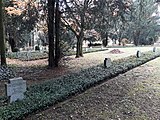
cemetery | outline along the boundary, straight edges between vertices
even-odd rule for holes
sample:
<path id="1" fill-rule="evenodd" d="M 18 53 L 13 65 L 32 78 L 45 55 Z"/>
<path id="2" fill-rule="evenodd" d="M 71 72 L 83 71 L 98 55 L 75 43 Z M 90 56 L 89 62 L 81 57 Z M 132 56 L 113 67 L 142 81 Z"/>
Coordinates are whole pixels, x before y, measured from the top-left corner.
<path id="1" fill-rule="evenodd" d="M 4 117 L 6 119 L 12 119 L 10 118 L 17 119 L 21 119 L 26 115 L 30 113 L 32 113 L 42 108 L 53 105 L 59 101 L 62 101 L 75 94 L 80 93 L 91 87 L 102 83 L 129 70 L 134 68 L 160 56 L 159 52 L 154 53 L 153 51 L 148 51 L 150 52 L 143 52 L 140 57 L 137 57 L 136 54 L 134 55 L 116 60 L 110 61 L 112 60 L 108 60 L 111 62 L 105 64 L 109 64 L 109 66 L 107 65 L 109 67 L 105 67 L 104 64 L 100 64 L 94 67 L 91 67 L 83 70 L 77 73 L 72 73 L 64 76 L 58 77 L 53 80 L 50 80 L 37 85 L 36 84 L 29 87 L 28 87 L 26 92 L 24 95 L 24 99 L 20 101 L 18 99 L 18 102 L 14 102 L 10 105 L 5 106 L 0 113 L 0 115 Z M 12 88 L 9 88 L 9 85 L 12 84 L 12 79 L 8 84 L 8 86 L 7 90 L 11 91 Z M 15 82 L 17 84 L 22 84 L 22 78 L 14 78 L 16 79 L 20 79 L 20 82 Z M 9 96 L 14 93 L 12 93 L 8 92 L 8 96 Z M 21 88 L 15 88 L 15 92 Z M 24 92 L 26 87 L 24 87 L 23 86 Z M 23 109 L 22 113 L 21 114 L 21 109 Z M 14 98 L 9 101 L 11 102 Z M 13 83 L 14 85 L 14 80 L 13 79 Z M 6 99 L 5 96 L 4 99 Z M 0 99 L 3 100 L 3 98 Z M 59 84 L 62 83 L 64 84 Z M 17 95 L 20 96 L 22 95 Z"/>
<path id="2" fill-rule="evenodd" d="M 160 118 L 160 44 L 160 10 L 159 1 L 151 0 L 66 0 L 59 0 L 55 1 L 47 0 L 10 0 L 6 1 L 0 0 L 0 120 L 159 120 Z"/>

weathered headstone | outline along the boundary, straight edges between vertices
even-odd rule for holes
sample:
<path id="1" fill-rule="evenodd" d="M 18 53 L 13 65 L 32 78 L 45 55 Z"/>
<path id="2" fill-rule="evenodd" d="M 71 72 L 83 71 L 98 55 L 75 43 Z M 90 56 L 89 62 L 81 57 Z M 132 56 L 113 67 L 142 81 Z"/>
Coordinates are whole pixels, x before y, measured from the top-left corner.
<path id="1" fill-rule="evenodd" d="M 154 47 L 153 50 L 153 52 L 156 52 L 156 47 Z"/>
<path id="2" fill-rule="evenodd" d="M 103 46 L 101 46 L 101 51 L 103 48 Z"/>
<path id="3" fill-rule="evenodd" d="M 31 50 L 27 51 L 26 57 L 27 55 L 27 60 L 30 60 L 31 56 L 31 51 L 29 51 Z"/>
<path id="4" fill-rule="evenodd" d="M 111 60 L 110 58 L 105 58 L 104 63 L 104 67 L 108 68 L 109 67 L 112 65 Z"/>
<path id="5" fill-rule="evenodd" d="M 87 47 L 85 48 L 86 52 L 88 52 L 88 48 Z"/>
<path id="6" fill-rule="evenodd" d="M 26 92 L 26 83 L 25 79 L 24 81 L 22 77 L 18 77 L 18 78 L 9 79 L 9 81 L 6 85 L 6 94 L 9 98 L 9 102 L 11 103 L 18 100 L 22 100 L 24 97 L 24 92 Z"/>
<path id="7" fill-rule="evenodd" d="M 18 50 L 16 53 L 17 58 L 21 57 L 20 56 L 19 54 L 20 54 Z"/>
<path id="8" fill-rule="evenodd" d="M 74 52 L 75 51 L 78 49 L 74 48 Z"/>
<path id="9" fill-rule="evenodd" d="M 141 54 L 142 53 L 138 50 L 136 54 L 136 57 L 139 58 L 140 58 Z"/>

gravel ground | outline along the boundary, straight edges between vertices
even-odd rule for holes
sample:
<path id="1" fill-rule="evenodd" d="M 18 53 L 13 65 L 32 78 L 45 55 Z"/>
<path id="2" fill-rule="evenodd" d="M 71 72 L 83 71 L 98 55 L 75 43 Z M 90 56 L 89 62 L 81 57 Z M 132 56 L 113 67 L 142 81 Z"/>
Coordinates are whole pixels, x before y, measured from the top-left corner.
<path id="1" fill-rule="evenodd" d="M 160 73 L 160 58 L 158 58 L 141 66 L 131 70 L 112 79 L 96 87 L 90 89 L 85 92 L 70 99 L 64 102 L 58 104 L 46 110 L 30 116 L 24 120 L 160 120 Z"/>

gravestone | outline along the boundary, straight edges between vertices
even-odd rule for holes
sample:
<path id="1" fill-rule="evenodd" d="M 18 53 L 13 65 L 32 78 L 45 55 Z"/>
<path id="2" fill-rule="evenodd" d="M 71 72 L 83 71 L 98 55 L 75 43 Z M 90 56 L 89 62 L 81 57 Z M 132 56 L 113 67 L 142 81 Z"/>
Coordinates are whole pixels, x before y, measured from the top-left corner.
<path id="1" fill-rule="evenodd" d="M 142 53 L 138 50 L 136 54 L 136 57 L 139 58 L 140 58 L 141 54 Z"/>
<path id="2" fill-rule="evenodd" d="M 104 63 L 104 67 L 108 68 L 109 67 L 112 65 L 111 60 L 110 58 L 105 58 Z"/>
<path id="3" fill-rule="evenodd" d="M 30 60 L 31 56 L 31 51 L 29 51 L 31 50 L 27 51 L 26 57 L 27 55 L 27 60 Z"/>
<path id="4" fill-rule="evenodd" d="M 72 49 L 76 52 L 77 49 L 76 48 Z"/>
<path id="5" fill-rule="evenodd" d="M 22 77 L 18 77 L 18 78 L 9 79 L 9 81 L 6 85 L 6 94 L 9 98 L 9 102 L 11 103 L 18 100 L 22 100 L 24 97 L 24 92 L 26 92 L 26 83 L 25 79 L 24 81 Z"/>
<path id="6" fill-rule="evenodd" d="M 19 58 L 20 56 L 20 52 L 18 50 L 16 53 L 16 57 Z"/>
<path id="7" fill-rule="evenodd" d="M 85 51 L 88 52 L 88 48 L 86 46 Z"/>
<path id="8" fill-rule="evenodd" d="M 153 50 L 153 52 L 156 52 L 156 47 L 154 47 Z"/>

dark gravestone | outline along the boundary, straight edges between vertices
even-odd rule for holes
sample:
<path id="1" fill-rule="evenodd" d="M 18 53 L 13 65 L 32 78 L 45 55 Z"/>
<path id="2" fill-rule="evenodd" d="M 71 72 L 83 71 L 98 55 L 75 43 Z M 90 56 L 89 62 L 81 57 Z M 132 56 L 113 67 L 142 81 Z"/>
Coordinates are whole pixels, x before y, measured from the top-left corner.
<path id="1" fill-rule="evenodd" d="M 104 63 L 104 67 L 107 68 L 111 66 L 112 65 L 111 60 L 110 58 L 105 58 Z"/>
<path id="2" fill-rule="evenodd" d="M 156 52 L 156 47 L 154 47 L 153 50 L 153 52 Z"/>
<path id="3" fill-rule="evenodd" d="M 139 58 L 140 58 L 141 54 L 142 53 L 138 50 L 136 54 L 136 57 Z"/>

